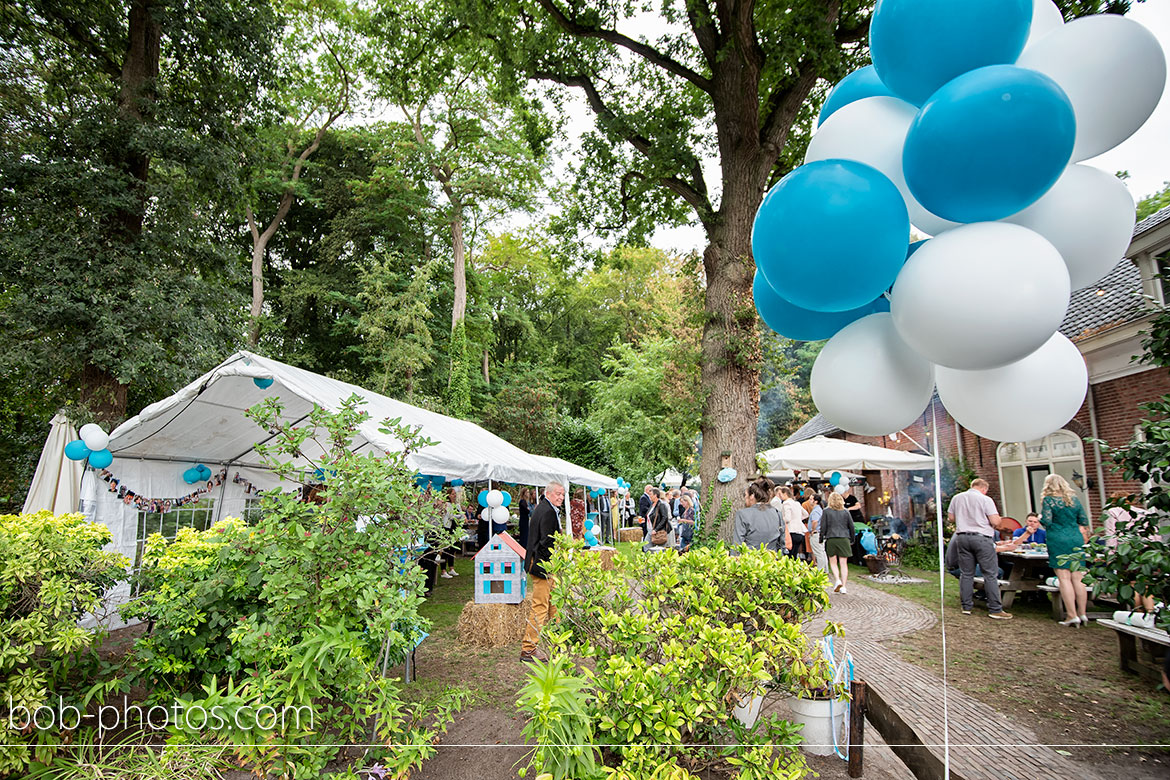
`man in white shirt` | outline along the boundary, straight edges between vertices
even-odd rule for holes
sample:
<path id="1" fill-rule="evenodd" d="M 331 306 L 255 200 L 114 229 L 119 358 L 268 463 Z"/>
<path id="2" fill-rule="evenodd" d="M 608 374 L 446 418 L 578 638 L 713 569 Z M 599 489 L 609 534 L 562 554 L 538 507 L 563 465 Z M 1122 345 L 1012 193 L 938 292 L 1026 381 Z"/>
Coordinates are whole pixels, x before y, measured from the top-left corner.
<path id="1" fill-rule="evenodd" d="M 970 489 L 954 497 L 948 508 L 948 517 L 955 525 L 956 548 L 960 572 L 960 600 L 963 614 L 970 615 L 973 607 L 975 568 L 977 564 L 984 573 L 984 589 L 987 599 L 990 618 L 1004 620 L 1013 618 L 1011 614 L 1003 611 L 998 579 L 994 576 L 998 569 L 995 540 L 1001 519 L 993 500 L 987 496 L 989 482 L 977 477 L 971 484 Z"/>

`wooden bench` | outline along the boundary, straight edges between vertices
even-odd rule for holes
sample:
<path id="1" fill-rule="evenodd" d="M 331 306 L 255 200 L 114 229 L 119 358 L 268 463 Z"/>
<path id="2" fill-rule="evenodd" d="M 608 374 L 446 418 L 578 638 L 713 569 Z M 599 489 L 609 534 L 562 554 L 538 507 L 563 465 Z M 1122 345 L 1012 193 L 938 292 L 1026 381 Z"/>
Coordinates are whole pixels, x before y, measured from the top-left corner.
<path id="1" fill-rule="evenodd" d="M 1008 580 L 998 579 L 1002 605 L 1004 610 L 1010 608 L 1013 602 L 1017 586 Z M 974 579 L 975 588 L 985 591 L 985 584 L 984 577 L 977 575 Z"/>
<path id="2" fill-rule="evenodd" d="M 1116 599 L 1107 594 L 1094 595 L 1092 586 L 1086 586 L 1089 596 L 1090 604 L 1103 601 L 1107 603 L 1108 610 L 1089 611 L 1087 616 L 1093 620 L 1099 620 L 1111 617 L 1114 611 L 1112 607 L 1117 605 Z M 1038 590 L 1048 593 L 1051 599 L 1052 615 L 1055 620 L 1062 621 L 1066 619 L 1066 613 L 1063 601 L 1060 595 L 1058 586 L 1042 585 L 1038 586 Z"/>
<path id="3" fill-rule="evenodd" d="M 1160 682 L 1164 655 L 1170 647 L 1170 634 L 1163 630 L 1131 626 L 1109 619 L 1099 619 L 1097 623 L 1112 629 L 1117 633 L 1119 644 L 1120 666 L 1122 670 Z"/>

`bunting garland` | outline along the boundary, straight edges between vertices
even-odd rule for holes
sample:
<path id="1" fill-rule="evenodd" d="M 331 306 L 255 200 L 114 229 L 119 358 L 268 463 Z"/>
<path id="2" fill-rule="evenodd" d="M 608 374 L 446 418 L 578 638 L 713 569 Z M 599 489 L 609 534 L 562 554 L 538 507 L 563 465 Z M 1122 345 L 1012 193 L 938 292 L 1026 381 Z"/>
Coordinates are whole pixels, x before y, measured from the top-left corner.
<path id="1" fill-rule="evenodd" d="M 108 469 L 101 469 L 98 474 L 108 485 L 109 492 L 116 493 L 119 499 L 128 506 L 132 505 L 143 511 L 164 514 L 172 510 L 200 500 L 204 496 L 223 484 L 227 477 L 227 470 L 225 466 L 201 487 L 192 492 L 176 498 L 153 498 L 145 496 L 128 488 Z M 244 484 L 246 493 L 259 493 L 258 489 L 251 483 L 244 479 L 237 473 L 232 481 L 238 484 Z"/>

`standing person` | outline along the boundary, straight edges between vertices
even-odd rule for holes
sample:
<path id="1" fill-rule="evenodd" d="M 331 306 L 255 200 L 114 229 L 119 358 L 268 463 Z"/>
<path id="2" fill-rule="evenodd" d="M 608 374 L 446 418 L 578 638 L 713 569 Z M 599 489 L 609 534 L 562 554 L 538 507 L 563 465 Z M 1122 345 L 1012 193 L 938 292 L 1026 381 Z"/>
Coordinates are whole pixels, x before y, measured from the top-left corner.
<path id="1" fill-rule="evenodd" d="M 644 492 L 638 501 L 638 507 L 639 523 L 643 531 L 644 540 L 649 534 L 647 519 L 652 502 L 651 495 L 651 491 L 656 489 L 651 485 L 647 484 L 644 488 Z"/>
<path id="2" fill-rule="evenodd" d="M 731 555 L 740 554 L 733 547 L 743 544 L 751 548 L 763 547 L 774 551 L 778 550 L 782 524 L 779 513 L 770 503 L 772 484 L 767 478 L 761 478 L 748 485 L 745 495 L 745 507 L 737 511 L 733 520 L 732 544 Z"/>
<path id="3" fill-rule="evenodd" d="M 853 493 L 852 487 L 849 487 L 843 494 L 844 505 L 845 509 L 849 511 L 855 523 L 859 523 L 866 524 L 866 518 L 862 510 L 861 505 L 858 499 Z"/>
<path id="4" fill-rule="evenodd" d="M 446 493 L 447 500 L 444 506 L 444 514 L 443 527 L 449 534 L 453 534 L 457 526 L 457 518 L 463 515 L 460 509 L 458 490 L 454 487 L 450 487 Z M 453 543 L 440 553 L 439 561 L 440 577 L 449 579 L 459 575 L 455 568 L 455 557 L 459 548 Z"/>
<path id="5" fill-rule="evenodd" d="M 612 508 L 611 491 L 604 491 L 598 497 L 598 508 L 601 531 L 601 539 L 604 544 L 612 544 L 613 540 Z"/>
<path id="6" fill-rule="evenodd" d="M 812 507 L 807 524 L 806 545 L 811 552 L 817 566 L 827 573 L 829 572 L 828 561 L 824 542 L 820 536 L 820 527 L 824 510 L 821 505 L 819 496 L 813 491 L 810 499 Z"/>
<path id="7" fill-rule="evenodd" d="M 1046 532 L 1050 566 L 1055 570 L 1058 581 L 1059 592 L 1069 619 L 1059 623 L 1063 626 L 1072 627 L 1088 625 L 1087 608 L 1087 590 L 1083 582 L 1084 571 L 1071 571 L 1069 562 L 1062 559 L 1063 556 L 1076 555 L 1083 561 L 1083 547 L 1088 537 L 1088 518 L 1083 506 L 1065 479 L 1057 474 L 1050 474 L 1044 481 L 1042 493 L 1042 508 L 1040 521 Z"/>
<path id="8" fill-rule="evenodd" d="M 669 506 L 659 489 L 652 487 L 650 495 L 652 503 L 647 518 L 648 533 L 644 547 L 647 548 L 652 546 L 673 547 L 673 536 Z"/>
<path id="9" fill-rule="evenodd" d="M 671 491 L 670 509 L 672 518 L 676 519 L 680 516 L 682 508 L 681 505 L 681 493 L 680 489 L 676 488 Z"/>
<path id="10" fill-rule="evenodd" d="M 1104 533 L 1105 544 L 1110 548 L 1116 548 L 1119 536 L 1133 533 L 1129 525 L 1136 519 L 1145 514 L 1146 510 L 1141 503 L 1132 503 L 1127 509 L 1119 505 L 1111 506 L 1101 517 Z M 1147 613 L 1153 613 L 1156 609 L 1156 601 L 1153 597 L 1139 593 L 1135 587 L 1134 598 L 1134 610 L 1139 609 Z M 1128 498 L 1126 492 L 1118 491 L 1109 495 L 1110 503 L 1119 502 Z M 1153 538 L 1156 540 L 1161 537 L 1156 533 Z"/>
<path id="11" fill-rule="evenodd" d="M 531 511 L 535 502 L 535 491 L 530 487 L 526 487 L 521 492 L 521 497 L 518 506 L 518 541 L 521 546 L 527 548 L 527 543 Z"/>
<path id="12" fill-rule="evenodd" d="M 824 510 L 819 519 L 819 539 L 824 545 L 829 571 L 834 581 L 833 588 L 834 592 L 847 593 L 848 559 L 852 551 L 852 541 L 854 533 L 854 522 L 850 513 L 845 508 L 844 500 L 840 494 L 834 492 L 828 496 L 828 509 Z"/>
<path id="13" fill-rule="evenodd" d="M 781 500 L 781 511 L 788 542 L 786 546 L 788 553 L 794 557 L 799 557 L 803 555 L 805 538 L 807 531 L 804 521 L 804 514 L 802 506 L 795 499 L 791 488 L 783 486 L 778 489 Z"/>
<path id="14" fill-rule="evenodd" d="M 618 501 L 618 509 L 621 525 L 621 527 L 626 527 L 632 525 L 636 509 L 636 505 L 634 500 L 628 493 L 627 489 Z"/>
<path id="15" fill-rule="evenodd" d="M 555 534 L 561 530 L 560 509 L 565 499 L 565 488 L 561 483 L 551 482 L 546 487 L 543 498 L 532 512 L 529 530 L 530 544 L 526 551 L 525 568 L 530 576 L 529 596 L 532 607 L 523 639 L 520 660 L 526 662 L 534 661 L 541 629 L 557 615 L 551 601 L 551 590 L 554 583 L 543 566 L 550 558 L 555 542 Z"/>
<path id="16" fill-rule="evenodd" d="M 689 548 L 693 540 L 695 525 L 695 510 L 693 502 L 689 494 L 684 494 L 680 499 L 682 509 L 678 519 L 679 541 L 679 548 L 680 552 L 686 552 Z"/>
<path id="17" fill-rule="evenodd" d="M 972 480 L 970 489 L 955 496 L 948 507 L 948 517 L 955 525 L 956 547 L 960 573 L 960 601 L 963 614 L 970 615 L 973 607 L 975 569 L 977 564 L 984 573 L 984 591 L 987 598 L 989 617 L 995 619 L 1011 619 L 1012 615 L 1003 610 L 998 581 L 995 575 L 999 569 L 995 540 L 1001 519 L 993 500 L 987 496 L 989 483 L 981 478 Z"/>

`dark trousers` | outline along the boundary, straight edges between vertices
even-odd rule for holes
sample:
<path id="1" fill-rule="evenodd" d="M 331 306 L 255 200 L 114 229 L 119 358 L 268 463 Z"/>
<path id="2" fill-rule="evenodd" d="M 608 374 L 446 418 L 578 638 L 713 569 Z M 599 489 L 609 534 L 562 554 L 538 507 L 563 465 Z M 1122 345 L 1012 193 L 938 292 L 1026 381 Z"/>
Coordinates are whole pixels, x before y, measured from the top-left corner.
<path id="1" fill-rule="evenodd" d="M 613 537 L 612 514 L 608 511 L 600 512 L 601 537 L 601 541 L 605 543 L 612 543 Z"/>
<path id="2" fill-rule="evenodd" d="M 975 568 L 977 564 L 984 573 L 984 589 L 990 613 L 1002 612 L 1002 602 L 997 578 L 987 573 L 998 573 L 998 562 L 993 538 L 980 534 L 962 534 L 957 534 L 957 551 L 960 573 L 960 603 L 965 611 L 973 608 Z"/>

